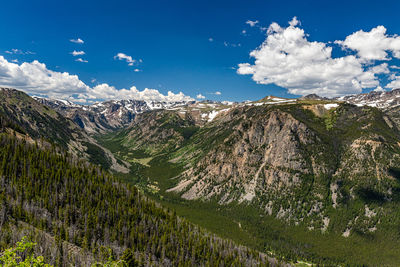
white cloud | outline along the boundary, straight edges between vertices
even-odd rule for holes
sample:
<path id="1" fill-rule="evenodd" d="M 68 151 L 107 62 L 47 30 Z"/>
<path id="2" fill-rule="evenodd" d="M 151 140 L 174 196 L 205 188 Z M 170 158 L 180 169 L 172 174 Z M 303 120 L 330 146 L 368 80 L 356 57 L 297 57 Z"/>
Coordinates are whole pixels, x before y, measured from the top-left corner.
<path id="1" fill-rule="evenodd" d="M 16 63 L 20 62 L 17 60 L 19 59 L 14 59 L 12 60 L 11 61 L 11 62 Z"/>
<path id="2" fill-rule="evenodd" d="M 214 40 L 214 39 L 210 37 L 208 40 L 209 42 L 213 42 Z"/>
<path id="3" fill-rule="evenodd" d="M 88 61 L 81 58 L 77 58 L 75 61 L 84 63 L 88 63 Z"/>
<path id="4" fill-rule="evenodd" d="M 95 100 L 96 99 L 134 99 L 150 101 L 164 101 L 168 102 L 175 101 L 189 101 L 194 100 L 190 97 L 185 95 L 181 92 L 177 94 L 170 91 L 165 95 L 161 94 L 158 90 L 146 88 L 142 91 L 137 90 L 137 89 L 134 85 L 129 89 L 122 89 L 118 90 L 113 86 L 103 83 L 89 89 L 87 93 L 87 98 Z"/>
<path id="5" fill-rule="evenodd" d="M 29 51 L 23 51 L 19 49 L 12 49 L 10 50 L 5 51 L 5 53 L 10 54 L 14 54 L 27 55 L 31 55 L 36 53 Z"/>
<path id="6" fill-rule="evenodd" d="M 133 70 L 135 71 L 133 72 L 140 72 L 141 70 L 137 68 Z"/>
<path id="7" fill-rule="evenodd" d="M 222 93 L 219 91 L 217 91 L 213 94 L 217 95 L 221 95 Z"/>
<path id="8" fill-rule="evenodd" d="M 400 69 L 400 66 L 392 65 L 391 64 L 390 68 L 395 69 Z"/>
<path id="9" fill-rule="evenodd" d="M 74 56 L 85 55 L 85 52 L 83 51 L 78 51 L 75 50 L 69 54 L 72 54 Z"/>
<path id="10" fill-rule="evenodd" d="M 195 97 L 198 99 L 205 99 L 205 96 L 201 95 L 203 94 L 199 94 Z"/>
<path id="11" fill-rule="evenodd" d="M 225 43 L 223 43 L 225 47 L 241 47 L 241 44 L 239 43 L 230 43 L 226 41 L 223 42 Z"/>
<path id="12" fill-rule="evenodd" d="M 324 43 L 315 41 L 312 42 L 307 40 L 308 35 L 302 29 L 298 27 L 299 22 L 295 16 L 289 23 L 288 27 L 284 28 L 276 23 L 272 23 L 269 27 L 267 33 L 267 37 L 261 46 L 250 53 L 251 57 L 255 58 L 255 62 L 253 65 L 249 63 L 241 63 L 236 73 L 252 75 L 252 79 L 260 84 L 274 84 L 288 89 L 289 93 L 300 95 L 306 95 L 312 93 L 330 97 L 348 94 L 360 93 L 363 88 L 376 88 L 379 84 L 375 73 L 385 71 L 384 65 L 374 69 L 365 70 L 365 66 L 360 59 L 353 55 L 349 55 L 332 59 L 332 47 L 328 46 Z"/>
<path id="13" fill-rule="evenodd" d="M 58 72 L 47 69 L 46 65 L 35 60 L 31 63 L 25 62 L 21 64 L 17 64 L 9 62 L 2 56 L 0 56 L 0 86 L 10 87 L 22 90 L 32 95 L 43 96 L 53 98 L 70 100 L 74 102 L 91 103 L 101 100 L 122 99 L 131 99 L 161 101 L 187 101 L 194 100 L 190 97 L 185 95 L 181 92 L 176 94 L 170 91 L 165 95 L 161 94 L 158 90 L 145 88 L 142 92 L 133 86 L 128 89 L 121 89 L 119 90 L 114 87 L 104 83 L 91 87 L 82 82 L 77 75 L 72 75 L 66 72 Z"/>
<path id="14" fill-rule="evenodd" d="M 70 39 L 70 43 L 71 42 L 79 44 L 83 44 L 84 42 L 82 39 L 78 38 L 76 39 Z"/>
<path id="15" fill-rule="evenodd" d="M 119 53 L 113 57 L 115 58 L 113 59 L 124 60 L 128 63 L 129 66 L 133 66 L 133 65 L 138 63 L 139 62 L 144 62 L 141 59 L 138 61 L 134 59 L 130 56 L 127 55 L 123 53 Z"/>
<path id="16" fill-rule="evenodd" d="M 389 74 L 390 72 L 390 71 L 388 67 L 388 64 L 386 63 L 382 63 L 382 64 L 374 66 L 370 68 L 371 72 L 375 73 L 376 74 L 382 74 L 380 73 Z"/>
<path id="17" fill-rule="evenodd" d="M 247 19 L 246 24 L 250 25 L 250 27 L 252 27 L 256 26 L 257 23 L 258 25 L 259 21 L 258 20 L 252 21 L 253 20 L 248 20 Z"/>
<path id="18" fill-rule="evenodd" d="M 297 18 L 296 15 L 295 18 L 294 16 L 290 22 L 289 20 L 289 25 L 293 27 L 294 27 L 300 24 L 300 22 Z"/>
<path id="19" fill-rule="evenodd" d="M 46 65 L 37 61 L 36 60 L 30 63 L 25 62 L 21 64 L 10 63 L 2 56 L 0 56 L 0 85 L 5 86 L 12 87 L 36 94 L 54 96 L 62 96 L 61 99 L 73 94 L 87 91 L 89 87 L 85 85 L 82 81 L 80 81 L 77 75 L 71 75 L 68 73 L 55 72 L 47 69 Z"/>
<path id="20" fill-rule="evenodd" d="M 386 34 L 387 29 L 383 26 L 378 26 L 365 33 L 363 30 L 358 31 L 346 37 L 345 41 L 336 41 L 336 43 L 340 45 L 345 49 L 349 49 L 357 51 L 357 55 L 361 58 L 365 60 L 390 60 L 388 52 L 392 53 L 393 57 L 400 58 L 400 36 L 395 35 L 391 36 Z"/>

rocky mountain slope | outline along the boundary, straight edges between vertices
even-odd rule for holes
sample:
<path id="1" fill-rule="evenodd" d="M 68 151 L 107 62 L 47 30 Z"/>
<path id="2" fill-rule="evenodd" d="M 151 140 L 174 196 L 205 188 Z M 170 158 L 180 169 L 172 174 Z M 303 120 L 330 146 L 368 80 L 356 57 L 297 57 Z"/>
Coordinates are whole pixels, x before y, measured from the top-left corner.
<path id="1" fill-rule="evenodd" d="M 102 165 L 106 169 L 111 168 L 117 171 L 124 172 L 128 171 L 126 166 L 122 163 L 118 163 L 110 151 L 102 147 L 91 137 L 71 120 L 63 116 L 51 108 L 40 103 L 23 92 L 8 88 L 0 88 L 0 118 L 3 122 L 3 128 L 7 128 L 28 136 L 33 141 L 39 141 L 43 140 L 59 146 L 68 151 L 77 158 L 88 159 L 93 163 Z"/>
<path id="2" fill-rule="evenodd" d="M 190 113 L 193 119 L 195 119 L 197 124 L 203 124 L 212 120 L 221 111 L 225 111 L 233 106 L 242 106 L 261 105 L 265 103 L 276 104 L 307 100 L 324 101 L 335 101 L 344 102 L 361 106 L 365 105 L 382 109 L 391 109 L 400 106 L 400 88 L 392 91 L 378 92 L 373 91 L 365 94 L 352 95 L 330 99 L 313 94 L 296 99 L 289 99 L 270 96 L 264 98 L 258 101 L 250 101 L 239 103 L 225 101 L 221 102 L 209 101 L 208 100 L 199 102 L 194 101 L 184 102 L 165 102 L 134 100 L 116 100 L 101 102 L 91 105 L 80 105 L 64 100 L 57 100 L 38 97 L 33 97 L 39 102 L 57 111 L 64 116 L 71 119 L 80 127 L 90 134 L 103 134 L 118 129 L 124 128 L 128 126 L 133 122 L 136 115 L 155 110 L 166 110 L 178 112 L 182 114 Z"/>
<path id="3" fill-rule="evenodd" d="M 179 192 L 185 199 L 214 199 L 223 204 L 234 202 L 253 202 L 268 214 L 295 224 L 304 224 L 311 229 L 340 231 L 345 236 L 351 232 L 355 218 L 349 219 L 342 229 L 330 227 L 331 214 L 341 209 L 347 209 L 350 202 L 364 201 L 365 207 L 357 211 L 359 218 L 363 218 L 366 231 L 374 231 L 378 227 L 376 216 L 383 210 L 376 203 L 390 202 L 399 197 L 397 193 L 399 186 L 394 170 L 400 165 L 400 133 L 388 117 L 378 110 L 368 107 L 361 108 L 345 104 L 326 110 L 321 116 L 320 109 L 323 105 L 296 104 L 283 106 L 265 107 L 243 107 L 232 110 L 227 115 L 198 131 L 186 145 L 175 152 L 171 160 L 191 166 L 180 175 L 180 182 L 169 191 Z M 368 209 L 374 216 L 365 216 Z"/>
<path id="4" fill-rule="evenodd" d="M 391 91 L 385 91 L 381 92 L 373 91 L 368 93 L 355 95 L 351 95 L 338 98 L 336 99 L 360 106 L 367 105 L 367 106 L 376 107 L 382 109 L 386 109 L 395 107 L 400 105 L 400 89 L 396 89 Z"/>
<path id="5" fill-rule="evenodd" d="M 108 101 L 88 106 L 79 105 L 63 100 L 56 100 L 36 97 L 35 99 L 39 102 L 57 111 L 64 116 L 71 119 L 80 127 L 90 134 L 99 133 L 103 133 L 122 128 L 130 124 L 136 115 L 147 111 L 163 109 L 173 109 L 181 106 L 188 105 L 193 102 L 159 102 L 151 101 L 129 100 L 122 100 Z"/>

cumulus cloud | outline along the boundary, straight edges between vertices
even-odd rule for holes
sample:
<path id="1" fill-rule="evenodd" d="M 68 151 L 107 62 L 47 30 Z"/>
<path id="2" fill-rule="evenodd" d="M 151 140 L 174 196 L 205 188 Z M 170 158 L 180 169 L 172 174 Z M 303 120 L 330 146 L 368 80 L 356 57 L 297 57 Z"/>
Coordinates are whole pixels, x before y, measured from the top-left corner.
<path id="1" fill-rule="evenodd" d="M 126 61 L 127 62 L 129 66 L 134 66 L 132 65 L 139 63 L 137 62 L 142 62 L 141 58 L 139 61 L 138 61 L 132 58 L 132 57 L 127 55 L 123 53 L 118 53 L 118 54 L 114 56 L 114 59 Z"/>
<path id="2" fill-rule="evenodd" d="M 199 94 L 195 97 L 198 99 L 205 99 L 205 96 L 201 95 L 203 94 Z"/>
<path id="3" fill-rule="evenodd" d="M 84 42 L 82 39 L 78 38 L 76 39 L 70 39 L 70 42 L 79 44 L 83 44 Z"/>
<path id="4" fill-rule="evenodd" d="M 368 69 L 358 57 L 354 55 L 347 55 L 342 57 L 332 58 L 332 48 L 325 43 L 307 40 L 308 35 L 298 26 L 300 23 L 295 16 L 289 23 L 289 26 L 285 28 L 274 22 L 268 27 L 266 40 L 262 43 L 260 47 L 251 52 L 250 56 L 255 59 L 254 64 L 246 63 L 242 63 L 238 65 L 237 73 L 244 75 L 252 75 L 252 79 L 260 84 L 275 84 L 281 87 L 288 89 L 289 93 L 299 95 L 306 95 L 311 93 L 315 93 L 324 96 L 333 97 L 348 94 L 360 93 L 363 88 L 375 88 L 380 84 L 375 74 L 379 73 L 386 72 L 387 65 L 383 65 L 376 68 Z"/>
<path id="5" fill-rule="evenodd" d="M 85 52 L 83 51 L 78 51 L 74 50 L 74 51 L 70 53 L 74 56 L 86 55 L 85 54 Z"/>
<path id="6" fill-rule="evenodd" d="M 21 64 L 16 64 L 8 61 L 2 56 L 0 56 L 0 86 L 16 88 L 24 91 L 32 95 L 48 97 L 53 98 L 70 100 L 74 102 L 91 103 L 98 101 L 116 99 L 133 99 L 153 101 L 190 101 L 194 99 L 181 93 L 183 92 L 175 93 L 169 91 L 166 95 L 162 94 L 157 90 L 147 88 L 142 91 L 133 86 L 128 89 L 119 89 L 104 83 L 91 87 L 82 82 L 77 75 L 72 75 L 66 72 L 58 72 L 47 69 L 46 65 L 35 60 L 31 63 L 25 62 Z"/>
<path id="7" fill-rule="evenodd" d="M 181 91 L 177 94 L 170 91 L 165 95 L 161 94 L 158 90 L 146 88 L 142 91 L 140 91 L 134 86 L 128 89 L 117 89 L 113 86 L 103 83 L 89 89 L 86 94 L 87 98 L 92 100 L 99 99 L 135 99 L 149 101 L 163 101 L 167 102 L 182 101 L 190 101 L 194 99 L 185 95 Z"/>
<path id="8" fill-rule="evenodd" d="M 12 87 L 40 95 L 57 96 L 61 98 L 65 98 L 73 94 L 87 91 L 89 88 L 79 79 L 77 75 L 71 75 L 66 72 L 62 73 L 49 70 L 46 65 L 37 61 L 36 60 L 30 63 L 25 62 L 19 65 L 14 63 L 9 62 L 2 56 L 0 56 L 0 84 L 3 86 Z"/>
<path id="9" fill-rule="evenodd" d="M 208 40 L 209 42 L 213 42 L 214 40 L 214 39 L 210 37 Z"/>
<path id="10" fill-rule="evenodd" d="M 258 20 L 252 21 L 253 20 L 248 20 L 247 19 L 246 24 L 250 25 L 250 27 L 252 27 L 256 26 L 257 23 L 258 25 L 259 21 Z"/>
<path id="11" fill-rule="evenodd" d="M 217 91 L 213 94 L 217 95 L 221 95 L 222 93 L 219 91 Z"/>
<path id="12" fill-rule="evenodd" d="M 400 58 L 400 36 L 394 35 L 393 36 L 386 34 L 387 29 L 383 26 L 377 26 L 367 33 L 362 30 L 358 31 L 346 37 L 345 41 L 336 41 L 336 43 L 340 45 L 345 49 L 349 49 L 357 51 L 357 55 L 361 58 L 365 60 L 390 60 L 388 53 L 389 51 L 396 58 Z"/>
<path id="13" fill-rule="evenodd" d="M 77 58 L 75 61 L 84 63 L 88 63 L 88 61 L 81 58 Z"/>

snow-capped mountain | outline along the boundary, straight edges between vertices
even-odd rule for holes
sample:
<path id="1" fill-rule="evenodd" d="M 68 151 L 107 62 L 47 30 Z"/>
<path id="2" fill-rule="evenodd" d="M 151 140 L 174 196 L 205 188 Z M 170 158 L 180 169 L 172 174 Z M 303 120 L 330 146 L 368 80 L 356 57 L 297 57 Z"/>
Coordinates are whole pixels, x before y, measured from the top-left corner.
<path id="1" fill-rule="evenodd" d="M 198 102 L 197 101 L 164 102 L 154 101 L 132 100 L 115 100 L 102 102 L 91 105 L 80 105 L 64 100 L 58 100 L 35 97 L 36 100 L 49 107 L 56 110 L 63 115 L 71 119 L 88 133 L 103 133 L 128 126 L 134 121 L 136 114 L 140 114 L 146 112 L 156 110 L 167 110 L 176 111 L 183 118 L 188 116 L 199 125 L 213 121 L 214 118 L 229 111 L 232 107 L 239 106 L 252 106 L 296 103 L 297 99 L 276 98 L 278 97 L 269 96 L 257 101 L 246 101 L 241 103 L 224 101 L 220 102 L 207 100 Z M 400 89 L 396 89 L 388 92 L 377 92 L 373 91 L 369 93 L 352 95 L 331 99 L 320 97 L 316 95 L 311 95 L 300 98 L 297 100 L 315 100 L 345 102 L 359 106 L 369 106 L 376 107 L 381 109 L 390 110 L 400 106 Z"/>
<path id="2" fill-rule="evenodd" d="M 49 107 L 54 109 L 63 115 L 71 119 L 89 133 L 103 133 L 113 129 L 121 128 L 131 123 L 136 115 L 148 111 L 160 109 L 175 109 L 195 102 L 187 102 L 183 101 L 179 102 L 161 102 L 153 101 L 131 100 L 115 100 L 98 103 L 91 105 L 80 105 L 64 100 L 60 100 L 35 97 L 37 101 Z"/>
<path id="3" fill-rule="evenodd" d="M 400 105 L 400 89 L 394 89 L 396 90 L 380 92 L 373 91 L 368 93 L 362 94 L 344 96 L 336 99 L 338 100 L 347 102 L 359 106 L 365 106 L 363 105 L 375 107 L 382 109 L 388 109 L 393 108 Z"/>

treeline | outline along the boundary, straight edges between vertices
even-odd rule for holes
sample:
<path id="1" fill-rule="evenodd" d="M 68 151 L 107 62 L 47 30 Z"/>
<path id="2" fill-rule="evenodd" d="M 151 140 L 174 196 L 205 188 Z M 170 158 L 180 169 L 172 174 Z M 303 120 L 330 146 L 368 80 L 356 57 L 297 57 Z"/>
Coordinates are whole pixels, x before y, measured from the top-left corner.
<path id="1" fill-rule="evenodd" d="M 25 141 L 3 133 L 0 138 L 0 250 L 8 247 L 13 234 L 11 226 L 23 222 L 54 236 L 58 243 L 56 256 L 44 255 L 50 263 L 59 266 L 74 264 L 63 250 L 63 242 L 68 242 L 81 248 L 97 260 L 104 260 L 111 257 L 124 259 L 131 266 L 141 265 L 158 266 L 263 266 L 269 265 L 267 257 L 255 251 L 235 245 L 233 242 L 221 239 L 176 216 L 174 212 L 165 209 L 144 196 L 133 186 L 119 182 L 108 173 L 83 161 L 76 161 L 67 153 L 60 151 L 56 146 L 45 148 L 40 144 L 30 144 Z"/>

